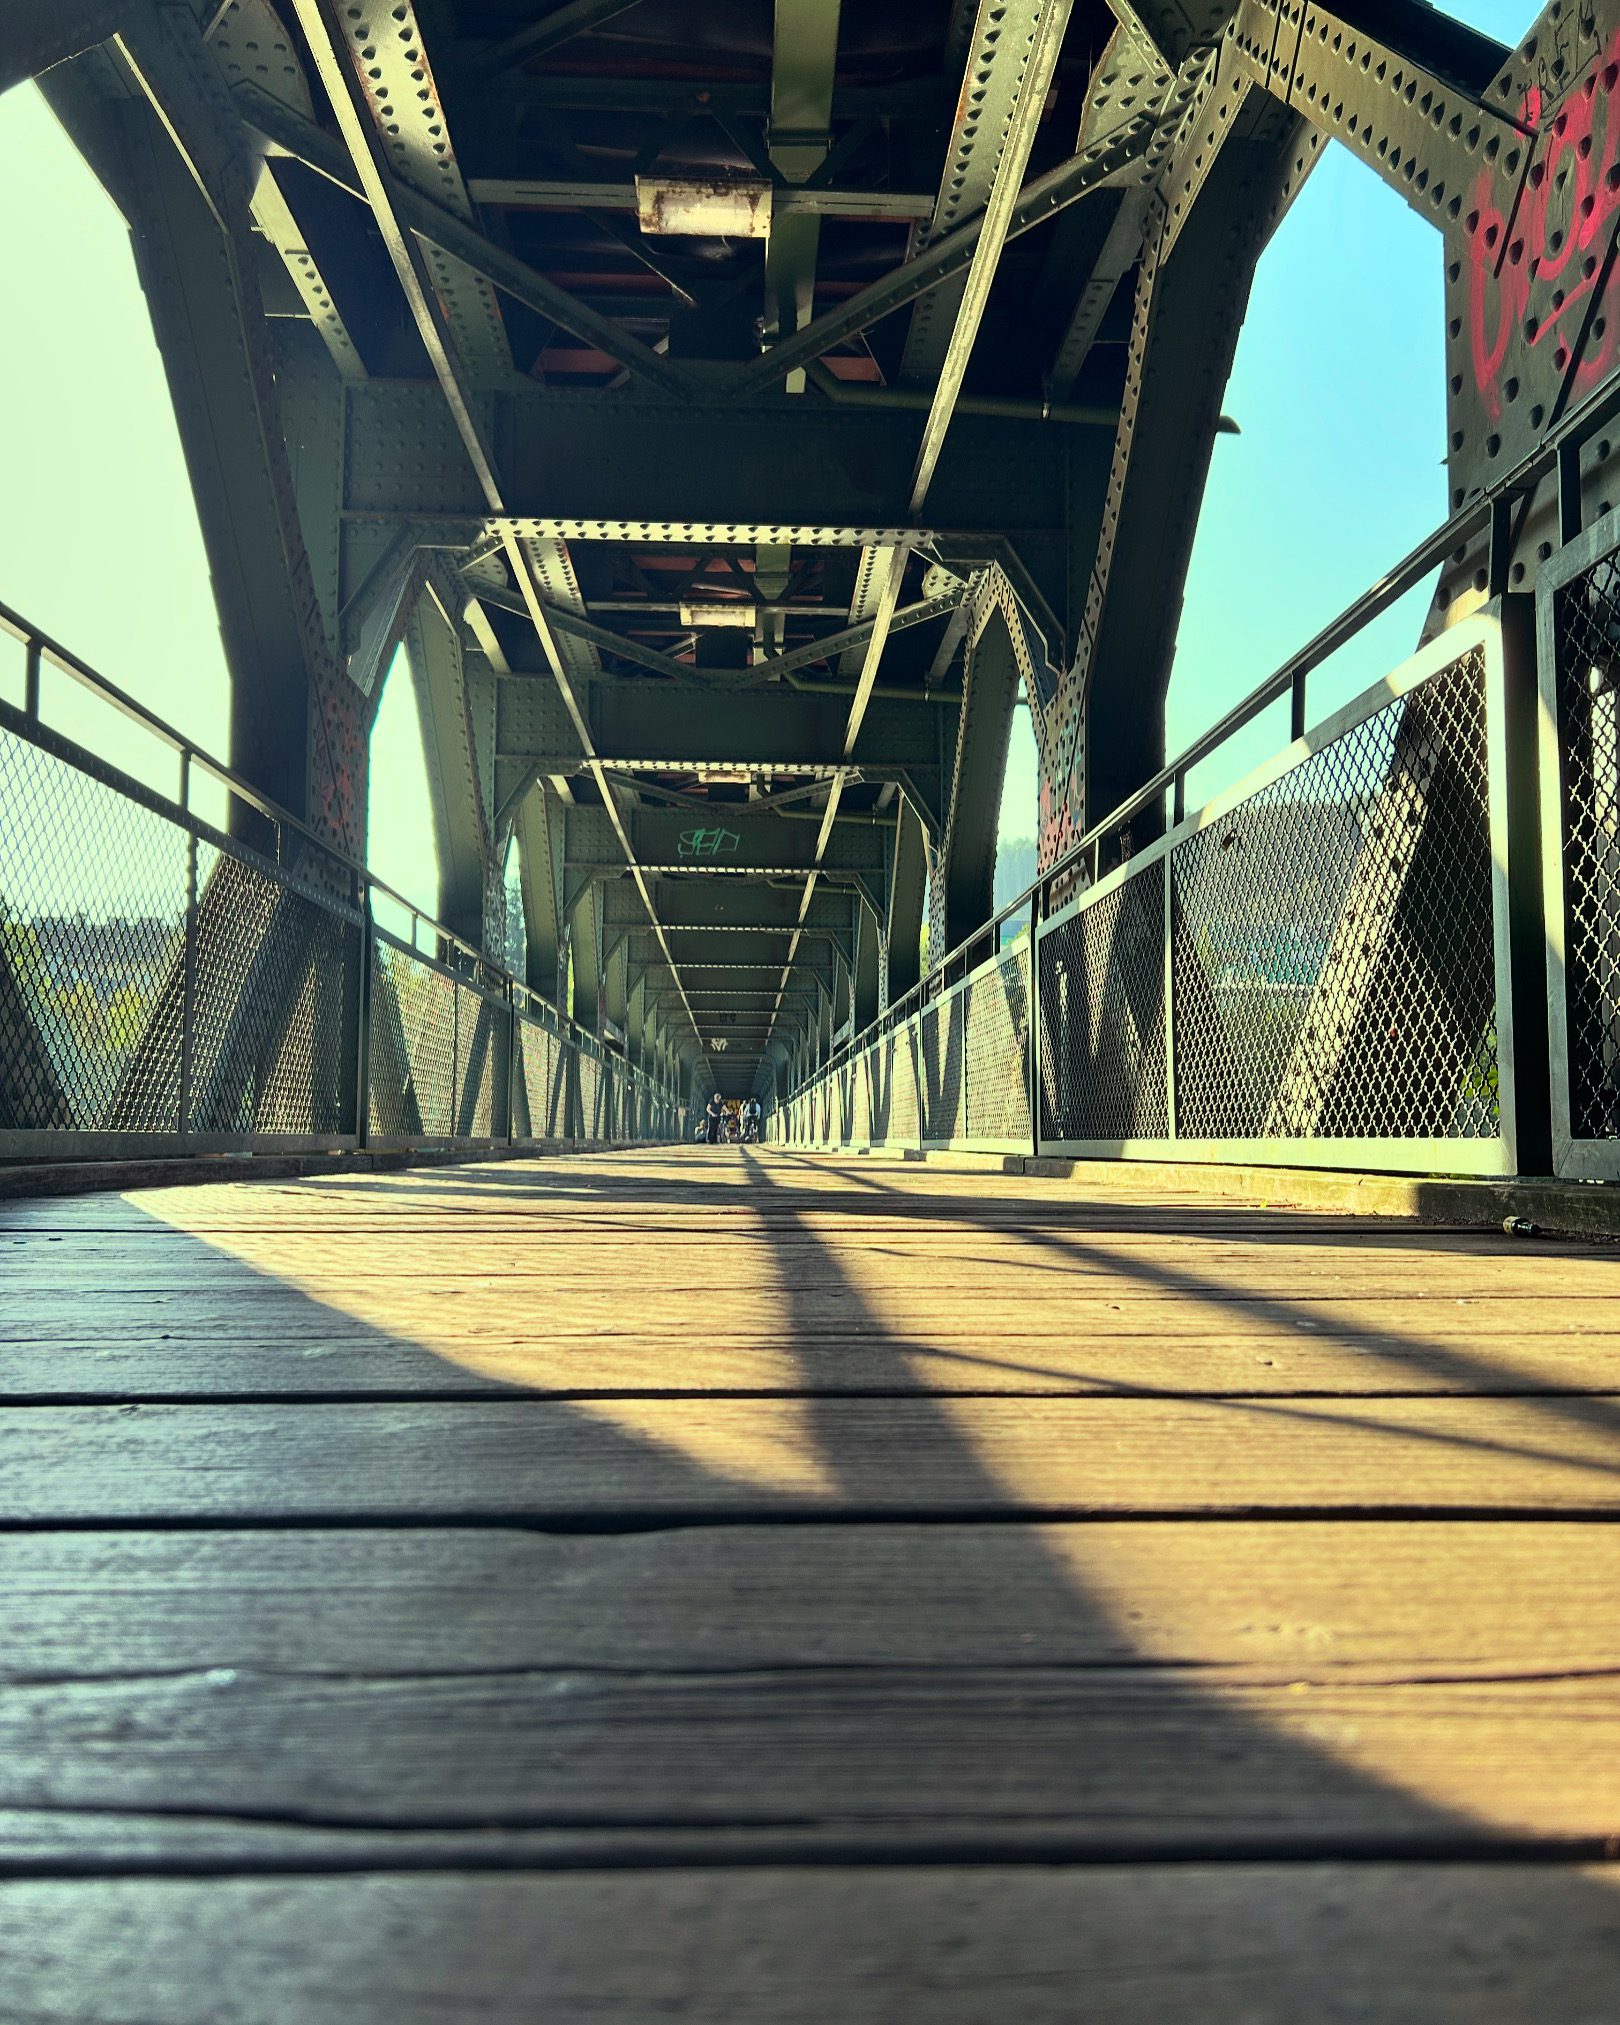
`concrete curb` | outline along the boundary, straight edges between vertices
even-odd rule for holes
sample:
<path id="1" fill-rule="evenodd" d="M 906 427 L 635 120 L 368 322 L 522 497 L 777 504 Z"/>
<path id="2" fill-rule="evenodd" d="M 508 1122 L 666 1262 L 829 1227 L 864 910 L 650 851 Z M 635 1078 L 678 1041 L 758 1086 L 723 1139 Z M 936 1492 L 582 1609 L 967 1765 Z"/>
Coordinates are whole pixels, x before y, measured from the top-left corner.
<path id="1" fill-rule="evenodd" d="M 284 1154 L 232 1154 L 140 1160 L 24 1163 L 0 1166 L 0 1201 L 221 1182 L 270 1181 L 561 1156 L 633 1151 L 667 1142 L 603 1142 L 537 1141 L 515 1146 L 501 1143 L 469 1148 L 433 1148 L 348 1149 L 324 1153 Z"/>
<path id="2" fill-rule="evenodd" d="M 1102 1195 L 1127 1180 L 1136 1187 L 1160 1187 L 1180 1197 L 1330 1213 L 1413 1220 L 1459 1227 L 1500 1228 L 1507 1218 L 1521 1218 L 1550 1233 L 1620 1238 L 1620 1185 L 1537 1178 L 1419 1177 L 1333 1170 L 1136 1161 L 1104 1161 L 988 1152 L 895 1150 L 872 1150 L 861 1157 L 892 1164 L 922 1163 L 951 1171 L 1016 1174 L 1067 1182 Z"/>

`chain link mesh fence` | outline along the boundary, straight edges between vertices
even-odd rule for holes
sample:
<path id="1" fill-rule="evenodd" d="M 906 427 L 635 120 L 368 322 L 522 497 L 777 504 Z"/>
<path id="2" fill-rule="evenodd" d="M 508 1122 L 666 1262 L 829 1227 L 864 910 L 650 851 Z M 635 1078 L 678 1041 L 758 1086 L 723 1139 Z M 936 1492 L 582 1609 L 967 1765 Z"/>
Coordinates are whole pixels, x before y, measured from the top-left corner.
<path id="1" fill-rule="evenodd" d="M 522 1095 L 521 1136 L 530 1139 L 559 1139 L 566 1135 L 566 1080 L 562 1073 L 565 1057 L 557 1038 L 538 1022 L 524 1018 L 518 1024 L 519 1074 L 515 1082 Z"/>
<path id="2" fill-rule="evenodd" d="M 448 1139 L 453 1135 L 457 1088 L 456 1065 L 456 984 L 447 974 L 395 942 L 379 935 L 374 943 L 370 998 L 371 1131 L 376 1138 Z"/>
<path id="3" fill-rule="evenodd" d="M 888 1097 L 887 1142 L 899 1145 L 917 1145 L 920 1136 L 915 1027 L 909 1024 L 886 1036 L 880 1046 L 884 1052 Z"/>
<path id="4" fill-rule="evenodd" d="M 1112 1142 L 1165 1137 L 1169 1128 L 1164 987 L 1164 865 L 1157 858 L 1108 891 L 1042 931 L 1039 947 L 1040 1089 L 1044 1140 Z"/>
<path id="5" fill-rule="evenodd" d="M 966 996 L 960 987 L 924 1011 L 918 1028 L 918 1062 L 922 1091 L 924 1140 L 944 1144 L 960 1138 L 965 1130 L 963 1072 L 965 1048 Z"/>
<path id="6" fill-rule="evenodd" d="M 245 855 L 204 846 L 199 849 L 199 892 L 195 932 L 192 1098 L 189 1128 L 198 1134 L 328 1136 L 354 1131 L 355 1103 L 349 1042 L 357 1015 L 360 924 L 358 912 L 315 900 L 274 869 Z M 152 1039 L 163 1041 L 180 1022 L 185 991 L 184 972 L 176 966 L 165 988 L 162 1024 L 153 1024 Z"/>
<path id="7" fill-rule="evenodd" d="M 966 988 L 965 1082 L 966 1086 L 965 1136 L 971 1140 L 1027 1142 L 1029 1134 L 1028 1072 L 1030 956 L 1027 940 L 989 969 L 971 979 Z"/>
<path id="8" fill-rule="evenodd" d="M 1483 653 L 1476 648 L 1347 731 L 1283 777 L 1199 829 L 1174 854 L 1175 1041 L 1180 1135 L 1187 1138 L 1471 1139 L 1498 1135 L 1494 929 Z"/>
<path id="9" fill-rule="evenodd" d="M 581 1050 L 576 1052 L 577 1120 L 576 1135 L 589 1139 L 601 1138 L 600 1068 L 596 1058 Z"/>
<path id="10" fill-rule="evenodd" d="M 577 1137 L 581 1114 L 602 1139 L 621 1140 L 674 1133 L 674 1107 L 629 1063 L 604 1067 L 577 1041 L 513 1013 L 522 989 L 502 968 L 445 936 L 441 963 L 369 923 L 357 900 L 365 878 L 284 817 L 265 814 L 228 790 L 256 850 L 8 704 L 0 737 L 0 1156 L 53 1157 L 87 1150 L 139 1153 L 272 1145 L 348 1146 L 360 1139 L 489 1143 L 511 1137 Z M 179 742 L 156 726 L 152 735 L 178 765 Z M 577 1075 L 585 1111 L 569 1099 Z"/>
<path id="11" fill-rule="evenodd" d="M 1057 1148 L 1188 1142 L 1501 1142 L 1496 984 L 1498 928 L 1489 789 L 1486 652 L 1476 641 L 1403 694 L 1379 704 L 1266 784 L 1209 814 L 1041 927 L 1037 941 L 1040 1141 Z M 813 1144 L 855 1141 L 855 1074 L 867 1076 L 871 1144 L 1027 1141 L 1031 957 L 1027 943 L 1001 956 L 813 1088 L 807 1129 Z M 1620 1135 L 1620 720 L 1605 642 L 1620 642 L 1620 566 L 1610 564 L 1598 585 L 1584 583 L 1565 626 L 1567 743 L 1574 747 L 1566 852 L 1583 971 L 1572 969 L 1571 1016 L 1584 1048 L 1575 1085 L 1588 1129 Z"/>
<path id="12" fill-rule="evenodd" d="M 14 733 L 0 729 L 0 1071 L 0 1129 L 49 1132 L 114 1130 L 119 1114 L 136 1120 L 128 1129 L 174 1133 L 180 1126 L 180 1038 L 179 1024 L 130 1081 L 150 1018 L 183 955 L 187 902 L 187 835 L 184 829 Z"/>

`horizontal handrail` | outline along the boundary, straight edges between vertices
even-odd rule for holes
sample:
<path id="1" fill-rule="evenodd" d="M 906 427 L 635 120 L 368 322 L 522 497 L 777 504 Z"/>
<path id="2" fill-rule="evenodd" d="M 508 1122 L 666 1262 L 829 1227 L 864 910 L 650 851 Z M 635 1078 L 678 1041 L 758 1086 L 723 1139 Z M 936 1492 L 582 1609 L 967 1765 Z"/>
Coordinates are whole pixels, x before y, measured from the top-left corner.
<path id="1" fill-rule="evenodd" d="M 1488 530 L 1490 538 L 1489 595 L 1505 590 L 1509 516 L 1546 477 L 1557 475 L 1560 530 L 1566 541 L 1579 531 L 1581 520 L 1579 450 L 1594 433 L 1620 416 L 1619 378 L 1569 412 L 1544 440 L 1483 492 L 1455 512 L 1179 754 L 1088 829 L 1053 864 L 935 964 L 926 975 L 868 1025 L 842 1042 L 798 1089 L 808 1091 L 949 987 L 945 975 L 992 936 L 999 950 L 1002 924 L 1032 909 L 1032 918 L 1044 917 L 1048 889 L 1079 871 L 1097 879 L 1101 847 L 1127 831 L 1132 819 L 1171 793 L 1174 803 L 1172 821 L 1181 820 L 1185 784 L 1189 773 L 1285 696 L 1293 698 L 1292 740 L 1305 736 L 1305 679 L 1461 546 Z"/>
<path id="2" fill-rule="evenodd" d="M 487 953 L 417 905 L 346 850 L 327 839 L 238 774 L 10 606 L 0 600 L 0 631 L 21 643 L 25 653 L 24 706 L 20 711 L 0 701 L 0 726 L 218 847 L 262 857 L 240 839 L 231 838 L 191 807 L 191 769 L 200 766 L 225 789 L 274 826 L 293 832 L 353 882 L 353 902 L 372 922 L 372 932 L 408 956 L 490 996 L 509 998 L 520 1012 L 590 1058 L 610 1065 L 661 1099 L 678 1104 L 678 1094 L 623 1057 L 612 1056 L 603 1042 Z M 154 788 L 47 722 L 41 703 L 37 669 L 45 661 L 170 748 L 180 761 L 178 795 Z M 371 902 L 379 896 L 409 916 L 414 934 L 424 927 L 439 949 L 458 952 L 483 978 L 463 976 L 452 963 L 429 953 L 375 921 Z M 308 881 L 279 863 L 272 870 L 309 891 Z"/>

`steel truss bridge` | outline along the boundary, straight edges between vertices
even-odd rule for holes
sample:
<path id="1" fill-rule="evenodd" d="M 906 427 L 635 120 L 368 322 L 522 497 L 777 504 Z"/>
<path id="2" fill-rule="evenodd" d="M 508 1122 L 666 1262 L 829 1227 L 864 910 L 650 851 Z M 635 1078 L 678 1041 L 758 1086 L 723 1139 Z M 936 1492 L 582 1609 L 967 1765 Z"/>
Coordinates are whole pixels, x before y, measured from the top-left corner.
<path id="1" fill-rule="evenodd" d="M 207 1142 L 617 1133 L 521 1058 L 527 1021 L 554 1033 L 635 1129 L 667 1131 L 713 1085 L 782 1108 L 828 1067 L 988 954 L 999 794 L 1014 711 L 1028 708 L 1040 759 L 1040 922 L 1071 908 L 1046 965 L 1003 964 L 995 1022 L 910 1076 L 893 1136 L 1086 1144 L 1356 1141 L 1359 1159 L 1546 1168 L 1552 1142 L 1606 1140 L 1612 1051 L 1605 549 L 1615 190 L 1609 16 L 1551 6 L 1511 51 L 1428 7 L 985 5 L 842 10 L 835 0 L 716 6 L 451 0 L 389 8 L 318 0 L 15 0 L 0 45 L 0 81 L 34 75 L 127 220 L 198 501 L 231 679 L 230 811 L 211 842 L 188 804 L 137 847 L 167 854 L 145 1034 L 121 1050 L 75 1048 L 16 980 L 0 1130 Z M 1220 873 L 1163 753 L 1163 704 L 1187 559 L 1254 264 L 1327 139 L 1349 149 L 1433 224 L 1446 277 L 1449 524 L 1390 581 L 1436 583 L 1426 641 L 1471 640 L 1473 703 L 1441 701 L 1450 675 L 1244 807 L 1254 846 Z M 430 766 L 440 916 L 363 951 L 368 735 L 387 667 L 407 643 Z M 1566 861 L 1549 1069 L 1533 922 L 1507 919 L 1507 887 L 1533 910 L 1537 854 Z M 942 1061 L 955 1048 L 1016 1083 L 982 1131 Z M 1412 992 L 1421 1005 L 1382 1065 L 1366 1035 Z M 891 1120 L 851 1091 L 845 1137 L 885 1140 Z M 1557 786 L 1535 795 L 1538 679 Z M 1307 734 L 1309 651 L 1279 677 Z M 1328 803 L 1307 884 L 1291 875 L 1315 803 Z M 1388 580 L 1334 631 L 1335 645 L 1389 599 Z M 11 695 L 10 739 L 31 741 L 30 692 Z"/>
<path id="2" fill-rule="evenodd" d="M 1616 1331 L 1606 1255 L 1534 1229 L 1616 1233 L 1620 1118 L 1620 0 L 1552 0 L 1512 49 L 1409 0 L 0 0 L 0 88 L 37 81 L 127 225 L 195 495 L 231 683 L 228 751 L 207 753 L 1 593 L 0 814 L 0 2018 L 309 2025 L 642 2021 L 1420 2025 L 1616 2017 Z M 1435 531 L 1184 754 L 1166 755 L 1163 710 L 1188 561 L 1256 262 L 1329 140 L 1427 220 L 1444 280 L 1446 492 Z M 430 915 L 367 867 L 371 728 L 402 646 L 423 728 L 441 887 Z M 1018 710 L 1039 754 L 1038 873 L 1014 906 L 994 903 L 997 813 Z M 1415 587 L 1433 592 L 1411 657 L 1330 709 L 1321 671 Z M 761 1096 L 772 1145 L 711 1154 L 684 1143 L 712 1094 Z M 1275 753 L 1239 779 L 1228 740 L 1287 711 Z"/>

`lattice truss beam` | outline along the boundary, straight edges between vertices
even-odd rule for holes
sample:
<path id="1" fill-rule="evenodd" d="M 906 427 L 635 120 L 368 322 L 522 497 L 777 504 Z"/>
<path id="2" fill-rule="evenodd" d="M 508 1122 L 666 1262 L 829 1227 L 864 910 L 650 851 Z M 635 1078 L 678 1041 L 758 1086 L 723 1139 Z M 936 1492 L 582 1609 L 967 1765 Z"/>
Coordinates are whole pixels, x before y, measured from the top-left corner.
<path id="1" fill-rule="evenodd" d="M 858 12 L 831 0 L 776 0 L 768 48 L 739 0 L 705 9 L 701 44 L 722 84 L 693 85 L 689 9 L 534 4 L 521 26 L 498 0 L 339 7 L 330 0 L 19 0 L 0 25 L 0 82 L 35 71 L 130 223 L 202 514 L 234 684 L 233 755 L 261 784 L 351 846 L 363 841 L 366 738 L 385 670 L 405 643 L 424 724 L 448 923 L 503 953 L 513 944 L 503 872 L 516 839 L 529 981 L 582 1016 L 735 1085 L 874 1012 L 914 981 L 924 912 L 934 947 L 971 933 L 988 915 L 1008 726 L 1027 702 L 1040 749 L 1042 862 L 1157 766 L 1180 590 L 1254 263 L 1328 137 L 1349 147 L 1441 230 L 1447 274 L 1450 496 L 1465 501 L 1613 367 L 1617 0 L 1576 11 L 1555 0 L 1513 53 L 1412 0 L 1330 12 L 1301 0 L 1009 0 Z M 766 1030 L 704 1060 L 699 935 L 736 953 L 738 934 L 760 939 L 749 1006 L 775 963 Z M 1466 607 L 1479 559 L 1459 554 L 1441 586 L 1436 624 Z M 1546 513 L 1535 503 L 1517 532 L 1516 580 L 1534 571 Z"/>

